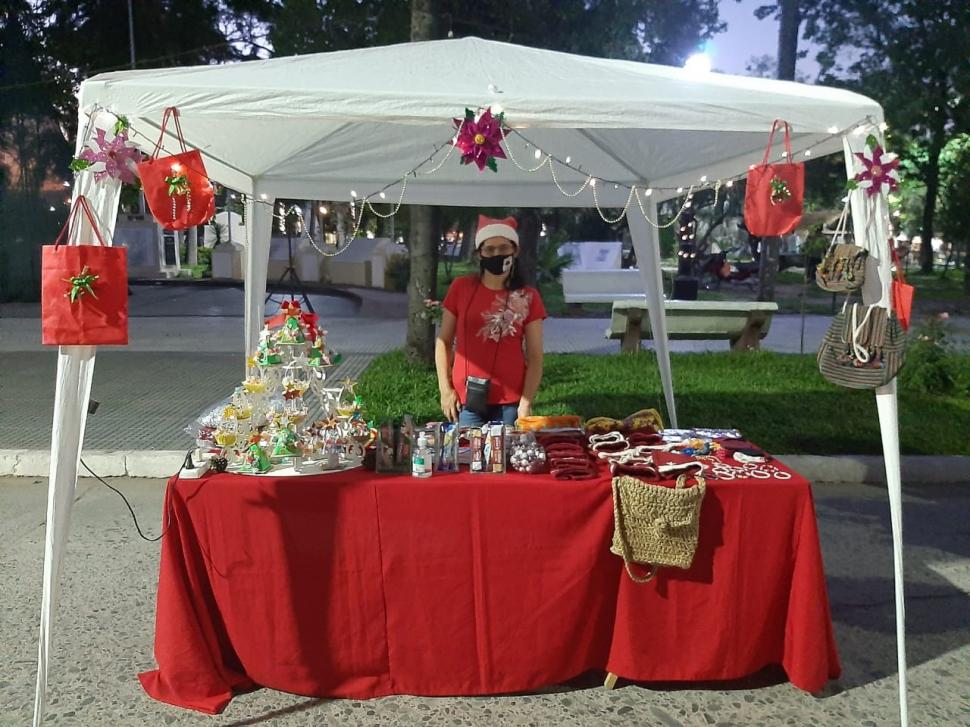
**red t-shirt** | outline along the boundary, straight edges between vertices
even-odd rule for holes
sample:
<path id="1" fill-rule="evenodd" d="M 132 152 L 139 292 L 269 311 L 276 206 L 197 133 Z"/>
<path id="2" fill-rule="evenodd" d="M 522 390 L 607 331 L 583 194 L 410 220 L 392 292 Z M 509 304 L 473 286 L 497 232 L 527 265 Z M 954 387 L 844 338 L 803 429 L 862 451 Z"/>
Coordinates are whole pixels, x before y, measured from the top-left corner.
<path id="1" fill-rule="evenodd" d="M 482 284 L 477 274 L 456 278 L 450 286 L 442 305 L 457 318 L 455 355 L 452 376 L 453 384 L 461 401 L 466 402 L 466 375 L 491 379 L 488 402 L 492 404 L 516 403 L 520 400 L 525 377 L 524 334 L 525 326 L 533 321 L 546 318 L 547 314 L 538 291 L 530 286 L 513 291 L 489 289 Z"/>

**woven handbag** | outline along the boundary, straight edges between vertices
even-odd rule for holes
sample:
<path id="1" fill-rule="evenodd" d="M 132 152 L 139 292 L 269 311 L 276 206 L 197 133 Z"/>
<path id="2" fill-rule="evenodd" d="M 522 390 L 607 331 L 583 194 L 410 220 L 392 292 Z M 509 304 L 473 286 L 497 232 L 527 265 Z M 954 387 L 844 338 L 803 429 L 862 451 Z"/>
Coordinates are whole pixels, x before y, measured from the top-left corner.
<path id="1" fill-rule="evenodd" d="M 698 544 L 700 511 L 706 488 L 704 477 L 697 476 L 695 486 L 686 487 L 687 475 L 677 477 L 675 488 L 647 483 L 629 476 L 620 476 L 612 479 L 614 518 L 614 531 L 611 552 L 622 557 L 629 577 L 636 583 L 646 583 L 654 577 L 660 567 L 690 568 Z M 636 575 L 632 567 L 633 563 L 646 564 L 650 569 L 645 576 Z"/>
<path id="2" fill-rule="evenodd" d="M 837 293 L 854 291 L 862 287 L 865 277 L 865 269 L 868 252 L 860 246 L 845 242 L 847 232 L 848 206 L 847 202 L 839 219 L 832 242 L 821 263 L 817 266 L 815 279 L 819 287 L 825 291 Z"/>
<path id="3" fill-rule="evenodd" d="M 888 383 L 896 376 L 904 361 L 905 355 L 905 335 L 896 315 L 881 306 L 847 302 L 835 317 L 823 340 L 817 355 L 818 366 L 824 378 L 836 385 L 857 389 L 873 389 Z"/>

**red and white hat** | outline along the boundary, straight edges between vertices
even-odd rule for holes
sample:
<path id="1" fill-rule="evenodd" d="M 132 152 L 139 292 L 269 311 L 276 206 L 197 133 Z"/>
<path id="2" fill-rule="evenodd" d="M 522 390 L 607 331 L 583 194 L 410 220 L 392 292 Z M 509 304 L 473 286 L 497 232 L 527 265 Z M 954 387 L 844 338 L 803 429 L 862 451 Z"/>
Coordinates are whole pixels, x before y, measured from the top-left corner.
<path id="1" fill-rule="evenodd" d="M 518 245 L 519 241 L 517 230 L 517 222 L 514 217 L 507 217 L 503 219 L 496 219 L 483 215 L 479 215 L 478 228 L 475 237 L 475 247 L 477 251 L 486 240 L 493 237 L 503 237 Z"/>

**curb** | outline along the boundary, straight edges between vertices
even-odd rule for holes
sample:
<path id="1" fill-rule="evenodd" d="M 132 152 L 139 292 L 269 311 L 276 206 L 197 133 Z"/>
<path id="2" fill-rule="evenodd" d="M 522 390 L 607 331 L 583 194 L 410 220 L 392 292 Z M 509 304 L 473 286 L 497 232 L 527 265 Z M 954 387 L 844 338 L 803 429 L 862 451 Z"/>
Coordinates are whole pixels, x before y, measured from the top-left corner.
<path id="1" fill-rule="evenodd" d="M 883 457 L 870 455 L 825 456 L 813 455 L 776 455 L 783 463 L 816 484 L 884 484 L 886 480 Z M 185 456 L 185 451 L 155 450 L 87 450 L 82 455 L 87 465 L 101 477 L 129 477 L 166 479 L 179 470 Z M 970 482 L 970 456 L 914 456 L 901 457 L 903 484 L 934 484 Z M 0 450 L 0 476 L 49 477 L 49 450 Z M 84 468 L 79 469 L 80 476 L 88 476 Z"/>

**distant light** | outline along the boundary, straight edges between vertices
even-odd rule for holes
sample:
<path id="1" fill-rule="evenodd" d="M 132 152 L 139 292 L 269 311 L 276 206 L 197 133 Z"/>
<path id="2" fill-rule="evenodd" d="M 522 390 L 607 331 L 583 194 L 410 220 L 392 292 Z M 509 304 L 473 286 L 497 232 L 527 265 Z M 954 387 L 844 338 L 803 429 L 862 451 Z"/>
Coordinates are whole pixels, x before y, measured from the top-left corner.
<path id="1" fill-rule="evenodd" d="M 884 132 L 888 130 L 889 127 L 887 122 L 880 122 L 879 127 L 880 131 Z"/>
<path id="2" fill-rule="evenodd" d="M 833 125 L 827 128 L 827 132 L 831 134 L 835 134 L 839 132 L 839 127 L 835 125 Z"/>
<path id="3" fill-rule="evenodd" d="M 811 156 L 812 153 L 810 149 L 806 149 L 804 153 L 805 156 L 807 157 Z"/>
<path id="4" fill-rule="evenodd" d="M 56 208 L 54 206 L 50 206 L 49 209 L 49 211 L 54 212 L 56 211 Z"/>
<path id="5" fill-rule="evenodd" d="M 350 191 L 350 196 L 355 199 L 356 199 L 358 195 L 355 189 Z"/>
<path id="6" fill-rule="evenodd" d="M 65 180 L 63 183 L 63 186 L 68 188 L 71 187 L 71 183 L 69 181 Z"/>
<path id="7" fill-rule="evenodd" d="M 725 185 L 725 186 L 729 188 L 734 186 L 734 181 L 732 180 L 728 180 Z"/>
<path id="8" fill-rule="evenodd" d="M 691 55 L 684 63 L 684 69 L 695 73 L 707 73 L 711 71 L 712 64 L 710 56 L 706 53 L 701 52 Z"/>
<path id="9" fill-rule="evenodd" d="M 320 214 L 323 215 L 327 215 L 328 213 L 328 208 L 325 206 L 321 205 L 318 209 Z"/>

